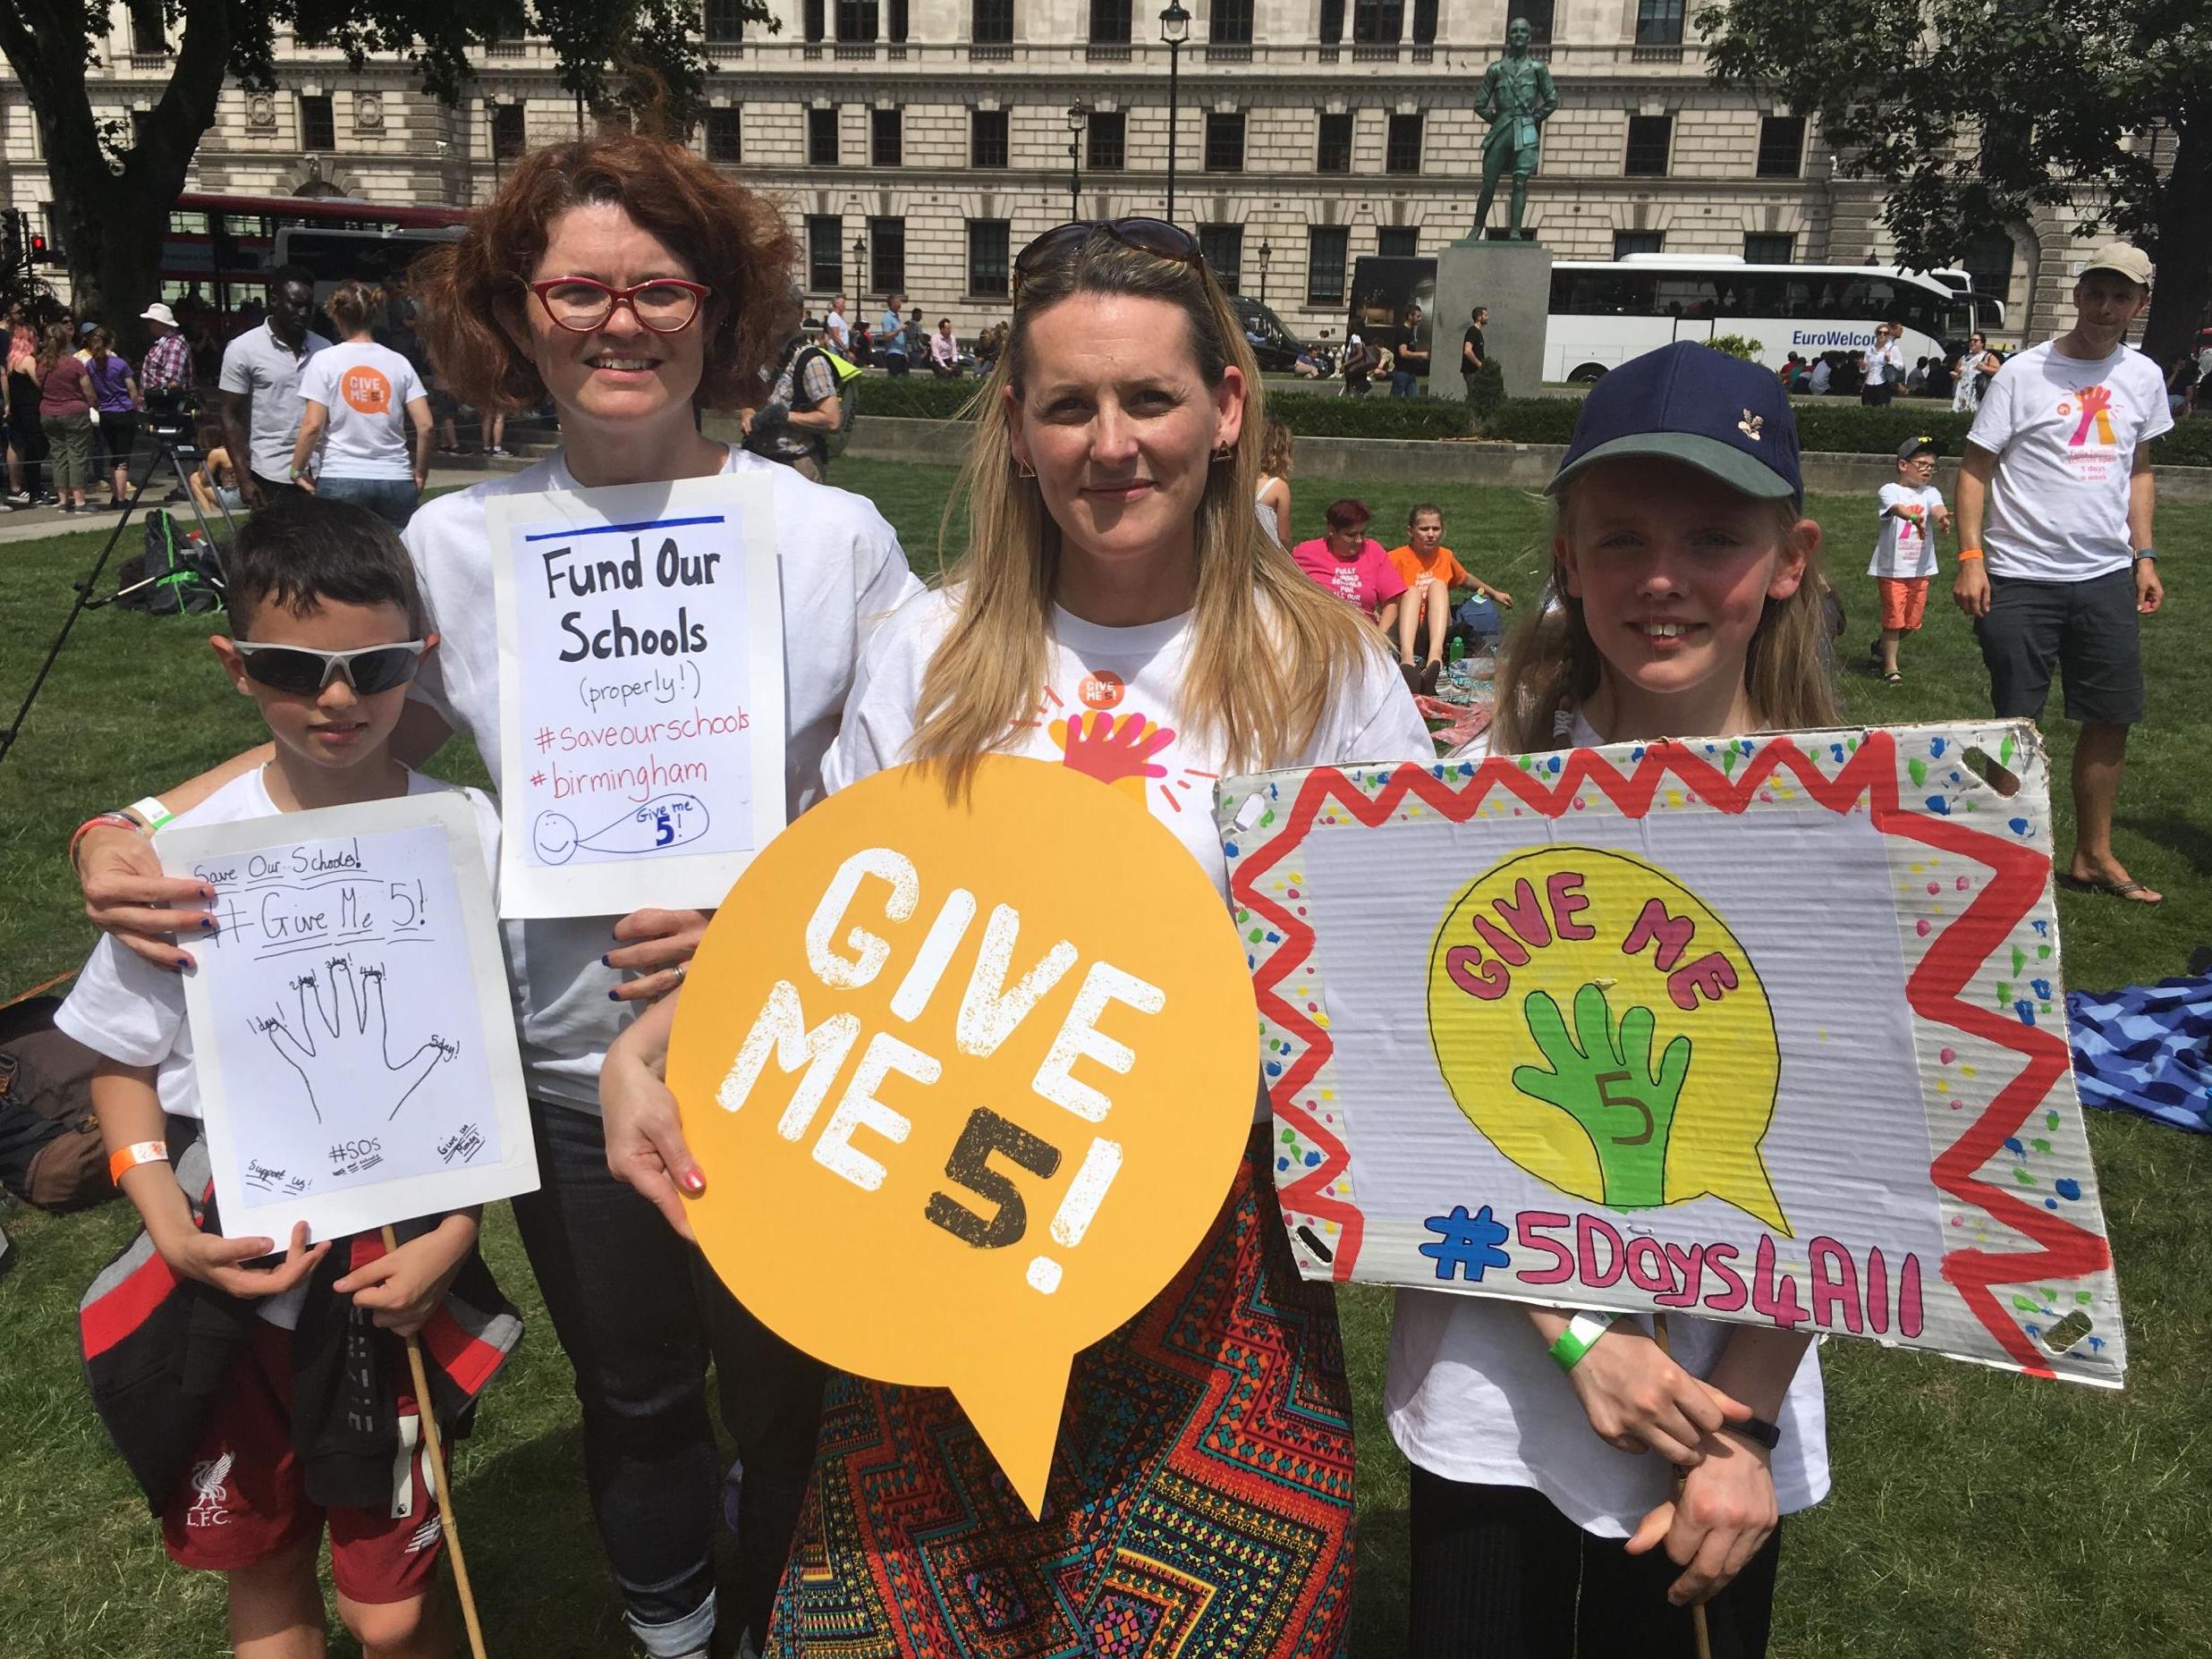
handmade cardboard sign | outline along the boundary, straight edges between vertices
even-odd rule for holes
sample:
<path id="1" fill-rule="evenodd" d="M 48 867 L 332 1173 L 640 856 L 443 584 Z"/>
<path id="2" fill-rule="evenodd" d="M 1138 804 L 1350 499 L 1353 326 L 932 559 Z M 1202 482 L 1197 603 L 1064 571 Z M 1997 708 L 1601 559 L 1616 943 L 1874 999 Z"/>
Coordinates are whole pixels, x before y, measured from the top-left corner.
<path id="1" fill-rule="evenodd" d="M 215 888 L 218 932 L 192 944 L 199 966 L 183 978 L 197 1077 L 222 1222 L 228 1235 L 284 1238 L 303 1220 L 315 1239 L 332 1238 L 535 1189 L 538 1182 L 506 978 L 474 808 L 461 792 L 441 791 L 358 805 L 165 831 L 154 841 L 166 874 L 195 876 Z"/>
<path id="2" fill-rule="evenodd" d="M 1256 1095 L 1251 984 L 1219 893 L 1172 834 L 1122 793 L 1058 765 L 1000 756 L 982 762 L 966 795 L 950 800 L 942 773 L 911 766 L 873 775 L 810 810 L 757 858 L 711 923 L 682 992 L 666 1072 L 708 1186 L 691 1216 L 709 1262 L 746 1307 L 784 1338 L 835 1367 L 886 1382 L 949 1387 L 1031 1512 L 1042 1505 L 1072 1355 L 1137 1313 L 1182 1266 L 1220 1206 L 1251 1128 Z"/>
<path id="3" fill-rule="evenodd" d="M 740 475 L 606 489 L 494 497 L 487 504 L 498 620 L 502 840 L 501 914 L 519 918 L 617 914 L 640 907 L 711 908 L 785 820 L 781 595 L 767 488 L 760 479 Z"/>
<path id="4" fill-rule="evenodd" d="M 1230 780 L 1221 790 L 1220 821 L 1259 996 L 1284 1216 L 1305 1274 L 1564 1305 L 1682 1312 L 1918 1348 L 2046 1375 L 2117 1387 L 2126 1351 L 2104 1220 L 2069 1064 L 2051 878 L 2046 760 L 2031 726 L 1820 732 L 1369 769 L 1326 768 Z"/>

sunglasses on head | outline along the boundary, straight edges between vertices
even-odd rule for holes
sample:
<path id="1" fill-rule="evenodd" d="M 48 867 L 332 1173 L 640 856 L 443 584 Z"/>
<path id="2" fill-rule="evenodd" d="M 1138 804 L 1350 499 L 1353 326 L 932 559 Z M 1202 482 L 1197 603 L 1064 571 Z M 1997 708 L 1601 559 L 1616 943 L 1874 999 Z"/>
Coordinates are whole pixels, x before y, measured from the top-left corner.
<path id="1" fill-rule="evenodd" d="M 1126 217 L 1110 220 L 1080 220 L 1060 225 L 1034 238 L 1017 257 L 1013 270 L 1014 296 L 1018 299 L 1022 281 L 1055 259 L 1075 252 L 1095 234 L 1104 235 L 1125 247 L 1158 258 L 1204 267 L 1203 254 L 1194 235 L 1168 221 L 1148 217 Z"/>
<path id="2" fill-rule="evenodd" d="M 233 640 L 249 679 L 284 693 L 318 695 L 335 677 L 343 677 L 356 695 L 369 696 L 403 687 L 415 680 L 428 641 L 418 639 L 400 643 L 337 651 Z"/>

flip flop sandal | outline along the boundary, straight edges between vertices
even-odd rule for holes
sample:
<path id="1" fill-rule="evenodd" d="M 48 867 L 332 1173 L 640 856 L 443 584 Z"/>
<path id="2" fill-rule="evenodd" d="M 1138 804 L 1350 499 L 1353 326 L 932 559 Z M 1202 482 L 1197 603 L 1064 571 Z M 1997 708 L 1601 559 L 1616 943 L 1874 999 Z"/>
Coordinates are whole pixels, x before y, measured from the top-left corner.
<path id="1" fill-rule="evenodd" d="M 1892 671 L 1880 676 L 1885 683 L 1891 686 L 1897 686 L 1903 684 L 1903 677 L 1900 672 Z"/>
<path id="2" fill-rule="evenodd" d="M 2152 891 L 2147 883 L 2136 880 L 2116 883 L 2085 879 L 2068 874 L 2059 874 L 2055 878 L 2060 886 L 2071 892 L 2101 894 L 2124 900 L 2145 908 L 2157 908 L 2165 902 L 2163 895 L 2157 899 L 2140 899 L 2134 895 Z"/>

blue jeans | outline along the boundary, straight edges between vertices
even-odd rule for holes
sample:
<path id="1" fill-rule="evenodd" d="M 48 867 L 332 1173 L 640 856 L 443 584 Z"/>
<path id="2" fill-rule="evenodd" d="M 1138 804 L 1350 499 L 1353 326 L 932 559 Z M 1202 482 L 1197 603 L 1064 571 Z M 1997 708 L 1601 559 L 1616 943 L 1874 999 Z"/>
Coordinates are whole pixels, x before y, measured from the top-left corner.
<path id="1" fill-rule="evenodd" d="M 664 1657 L 705 1647 L 715 1625 L 714 1528 L 722 1509 L 723 1469 L 707 1414 L 705 1376 L 710 1355 L 716 1366 L 719 1410 L 744 1470 L 731 1609 L 762 1640 L 812 1466 L 825 1369 L 775 1336 L 745 1312 L 648 1202 L 609 1174 L 600 1120 L 575 1108 L 535 1102 L 533 1122 L 542 1186 L 512 1204 L 524 1246 L 560 1342 L 576 1371 L 588 1494 L 603 1548 L 625 1602 L 625 1620 L 648 1654 Z"/>
<path id="2" fill-rule="evenodd" d="M 326 499 L 351 502 L 372 511 L 399 530 L 404 530 L 418 503 L 418 491 L 412 478 L 327 478 L 317 480 L 317 493 Z"/>
<path id="3" fill-rule="evenodd" d="M 1394 398 L 1411 398 L 1416 395 L 1418 377 L 1414 372 L 1402 369 L 1394 369 L 1391 377 L 1391 395 Z"/>

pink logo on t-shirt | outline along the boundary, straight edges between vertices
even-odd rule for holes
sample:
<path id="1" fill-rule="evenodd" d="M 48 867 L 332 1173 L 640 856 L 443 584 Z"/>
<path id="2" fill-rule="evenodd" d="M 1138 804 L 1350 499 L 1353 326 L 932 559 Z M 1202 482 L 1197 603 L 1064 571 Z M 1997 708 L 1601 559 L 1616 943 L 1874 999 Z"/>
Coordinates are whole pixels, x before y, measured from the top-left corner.
<path id="1" fill-rule="evenodd" d="M 2093 427 L 2099 443 L 2106 445 L 2115 445 L 2116 441 L 2109 413 L 2114 401 L 2112 390 L 2107 385 L 2098 385 L 2084 388 L 2078 394 L 2080 423 L 2068 442 L 2070 447 L 2082 447 L 2087 442 Z M 2077 413 L 2075 404 L 2070 400 L 2061 400 L 2055 411 L 2063 418 Z"/>

